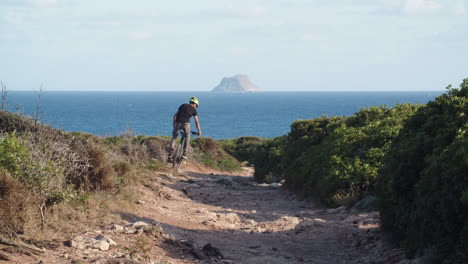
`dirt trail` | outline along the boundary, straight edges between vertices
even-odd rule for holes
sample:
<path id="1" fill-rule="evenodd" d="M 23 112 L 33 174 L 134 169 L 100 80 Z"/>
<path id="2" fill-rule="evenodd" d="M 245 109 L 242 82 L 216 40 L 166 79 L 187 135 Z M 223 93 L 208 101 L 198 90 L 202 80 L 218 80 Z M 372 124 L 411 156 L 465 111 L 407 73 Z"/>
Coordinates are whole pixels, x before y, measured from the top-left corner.
<path id="1" fill-rule="evenodd" d="M 148 217 L 162 224 L 165 231 L 171 233 L 176 239 L 185 241 L 193 247 L 203 252 L 203 246 L 209 244 L 219 250 L 220 255 L 203 258 L 203 262 L 212 263 L 335 263 L 396 263 L 401 257 L 401 252 L 387 249 L 377 238 L 376 230 L 379 224 L 377 212 L 364 213 L 348 211 L 344 208 L 326 209 L 313 204 L 309 201 L 304 201 L 274 185 L 258 184 L 253 180 L 252 171 L 248 169 L 243 173 L 236 175 L 228 175 L 196 172 L 192 169 L 186 169 L 181 175 L 164 178 L 166 190 L 171 197 L 162 204 L 157 201 L 152 201 L 152 192 L 146 193 L 146 202 L 160 204 Z"/>
<path id="2" fill-rule="evenodd" d="M 274 185 L 258 184 L 253 180 L 251 168 L 236 175 L 226 175 L 194 168 L 187 168 L 182 172 L 159 174 L 141 187 L 140 194 L 135 210 L 130 213 L 118 210 L 114 212 L 121 220 L 93 232 L 89 232 L 80 236 L 91 238 L 102 236 L 109 238 L 117 244 L 106 250 L 91 249 L 86 247 L 71 246 L 71 242 L 55 244 L 47 249 L 45 254 L 33 257 L 18 258 L 14 261 L 1 263 L 82 263 L 134 263 L 122 257 L 138 259 L 147 263 L 288 263 L 411 263 L 403 259 L 401 251 L 392 249 L 380 240 L 378 216 L 377 212 L 362 213 L 341 208 L 333 209 L 322 208 L 308 201 L 304 201 Z M 137 226 L 144 225 L 145 230 Z"/>

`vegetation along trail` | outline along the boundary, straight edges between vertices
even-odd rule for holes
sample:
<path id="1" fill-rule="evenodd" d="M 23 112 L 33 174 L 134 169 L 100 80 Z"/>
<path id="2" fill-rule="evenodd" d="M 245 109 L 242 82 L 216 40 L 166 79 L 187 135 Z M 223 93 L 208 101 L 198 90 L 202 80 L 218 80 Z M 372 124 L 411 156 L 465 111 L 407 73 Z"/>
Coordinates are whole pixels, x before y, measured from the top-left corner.
<path id="1" fill-rule="evenodd" d="M 0 263 L 89 263 L 106 264 L 110 263 L 125 264 L 148 263 L 288 263 L 418 263 L 405 259 L 402 251 L 386 245 L 380 237 L 378 212 L 360 212 L 343 208 L 326 209 L 307 201 L 302 200 L 280 188 L 280 184 L 259 184 L 253 180 L 251 168 L 244 168 L 244 172 L 232 174 L 224 174 L 195 165 L 189 165 L 182 172 L 169 171 L 156 173 L 139 186 L 135 186 L 138 196 L 132 209 L 116 209 L 99 225 L 86 232 L 76 233 L 66 241 L 50 241 L 39 246 L 40 254 L 23 254 L 30 249 L 19 246 L 20 251 L 0 255 Z"/>

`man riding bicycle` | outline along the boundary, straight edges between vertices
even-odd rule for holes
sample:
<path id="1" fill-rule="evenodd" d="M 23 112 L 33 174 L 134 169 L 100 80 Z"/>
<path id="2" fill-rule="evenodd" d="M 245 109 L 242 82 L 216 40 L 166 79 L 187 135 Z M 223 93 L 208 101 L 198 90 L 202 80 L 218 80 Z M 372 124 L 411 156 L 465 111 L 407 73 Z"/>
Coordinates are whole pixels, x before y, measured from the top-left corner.
<path id="1" fill-rule="evenodd" d="M 190 137 L 190 119 L 193 115 L 197 129 L 198 130 L 197 135 L 201 137 L 201 130 L 196 109 L 199 105 L 199 100 L 195 97 L 191 97 L 188 104 L 183 104 L 179 107 L 177 112 L 173 115 L 173 126 L 172 139 L 170 143 L 168 162 L 172 162 L 172 154 L 174 150 L 175 144 L 180 130 L 183 130 L 185 134 L 187 139 L 184 146 L 183 145 L 184 150 L 182 158 L 186 160 L 187 151 L 189 147 Z"/>

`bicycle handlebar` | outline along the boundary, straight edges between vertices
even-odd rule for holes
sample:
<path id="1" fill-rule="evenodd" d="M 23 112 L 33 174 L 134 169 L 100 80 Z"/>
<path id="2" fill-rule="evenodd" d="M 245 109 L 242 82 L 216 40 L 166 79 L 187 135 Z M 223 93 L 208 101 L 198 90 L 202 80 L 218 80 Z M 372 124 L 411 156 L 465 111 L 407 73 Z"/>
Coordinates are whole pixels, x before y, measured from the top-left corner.
<path id="1" fill-rule="evenodd" d="M 195 131 L 193 131 L 189 132 L 193 135 L 197 135 L 199 133 Z M 182 134 L 186 133 L 182 130 L 182 131 L 179 132 Z"/>

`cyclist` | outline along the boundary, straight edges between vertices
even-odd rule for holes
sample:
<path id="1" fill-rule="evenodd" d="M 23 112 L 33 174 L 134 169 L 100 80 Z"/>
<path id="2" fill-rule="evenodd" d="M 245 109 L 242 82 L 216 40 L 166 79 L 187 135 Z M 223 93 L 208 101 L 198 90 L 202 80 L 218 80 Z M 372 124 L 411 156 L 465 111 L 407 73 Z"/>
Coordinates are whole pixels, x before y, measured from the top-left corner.
<path id="1" fill-rule="evenodd" d="M 197 129 L 198 131 L 196 135 L 201 136 L 201 130 L 196 109 L 199 105 L 199 100 L 195 97 L 191 97 L 188 104 L 183 104 L 179 107 L 177 112 L 173 115 L 173 126 L 172 139 L 170 143 L 168 161 L 172 163 L 172 154 L 174 150 L 175 144 L 180 130 L 183 130 L 186 135 L 187 139 L 185 143 L 184 150 L 182 158 L 186 160 L 186 154 L 189 147 L 190 137 L 190 119 L 193 115 Z"/>

